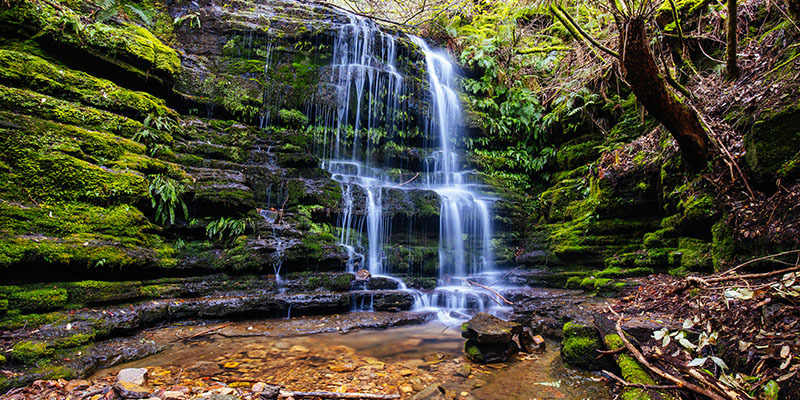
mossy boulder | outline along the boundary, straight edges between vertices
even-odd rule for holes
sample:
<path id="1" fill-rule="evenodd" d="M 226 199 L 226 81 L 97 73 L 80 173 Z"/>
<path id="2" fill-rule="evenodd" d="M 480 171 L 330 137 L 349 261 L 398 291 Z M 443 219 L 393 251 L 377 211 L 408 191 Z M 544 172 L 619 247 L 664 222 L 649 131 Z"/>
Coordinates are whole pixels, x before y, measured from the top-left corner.
<path id="1" fill-rule="evenodd" d="M 795 105 L 762 116 L 754 124 L 751 129 L 744 137 L 744 142 L 746 151 L 745 158 L 750 169 L 763 181 L 773 181 L 779 173 L 793 178 L 798 168 L 792 164 L 798 155 L 798 143 L 800 143 L 800 106 Z"/>
<path id="2" fill-rule="evenodd" d="M 606 367 L 606 361 L 598 358 L 599 353 L 596 351 L 604 348 L 598 332 L 592 327 L 569 321 L 563 327 L 563 332 L 564 338 L 561 344 L 561 353 L 563 360 L 574 366 L 589 370 L 599 370 Z"/>

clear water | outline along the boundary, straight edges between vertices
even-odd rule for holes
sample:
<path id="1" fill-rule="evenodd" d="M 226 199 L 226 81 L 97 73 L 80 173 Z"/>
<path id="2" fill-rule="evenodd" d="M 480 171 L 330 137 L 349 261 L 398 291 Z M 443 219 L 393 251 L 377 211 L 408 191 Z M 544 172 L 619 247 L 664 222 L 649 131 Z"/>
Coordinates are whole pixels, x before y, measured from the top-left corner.
<path id="1" fill-rule="evenodd" d="M 398 388 L 416 379 L 424 386 L 434 383 L 456 393 L 467 392 L 482 400 L 558 398 L 568 400 L 604 400 L 612 398 L 609 388 L 597 375 L 571 370 L 562 365 L 557 345 L 549 341 L 545 353 L 518 356 L 506 363 L 487 366 L 467 363 L 462 356 L 463 339 L 458 329 L 449 329 L 436 321 L 427 324 L 378 330 L 360 330 L 347 333 L 323 333 L 300 337 L 303 330 L 322 324 L 337 324 L 338 316 L 297 318 L 280 321 L 255 321 L 239 322 L 220 331 L 229 334 L 262 332 L 271 336 L 233 337 L 209 337 L 189 343 L 177 342 L 168 350 L 141 360 L 97 371 L 90 379 L 100 379 L 113 376 L 122 368 L 149 368 L 151 386 L 169 387 L 176 384 L 197 385 L 211 385 L 215 382 L 261 381 L 283 385 L 290 390 L 345 390 L 375 393 L 398 393 Z M 149 332 L 153 341 L 164 342 L 190 335 L 207 327 L 171 327 Z M 454 372 L 466 364 L 470 366 L 471 371 L 468 377 L 457 376 Z M 334 372 L 332 366 L 351 365 L 351 370 Z M 400 393 L 404 399 L 414 393 Z"/>

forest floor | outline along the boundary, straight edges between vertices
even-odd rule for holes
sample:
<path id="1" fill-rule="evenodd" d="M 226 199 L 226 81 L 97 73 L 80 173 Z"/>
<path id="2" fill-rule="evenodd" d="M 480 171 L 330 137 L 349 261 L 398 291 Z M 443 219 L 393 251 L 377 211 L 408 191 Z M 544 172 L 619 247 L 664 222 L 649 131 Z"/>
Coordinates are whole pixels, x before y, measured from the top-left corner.
<path id="1" fill-rule="evenodd" d="M 633 279 L 640 285 L 615 300 L 610 306 L 621 315 L 623 324 L 628 317 L 641 316 L 684 321 L 681 327 L 654 333 L 651 340 L 638 346 L 650 363 L 675 377 L 689 374 L 689 367 L 699 367 L 705 381 L 688 378 L 727 399 L 738 399 L 753 395 L 763 398 L 778 398 L 753 390 L 771 382 L 780 383 L 782 399 L 796 398 L 800 392 L 800 379 L 796 376 L 800 366 L 797 350 L 800 343 L 800 303 L 800 260 L 793 266 L 767 273 L 742 273 L 735 268 L 709 276 L 680 278 L 667 275 L 658 275 Z M 800 252 L 793 250 L 791 256 Z"/>

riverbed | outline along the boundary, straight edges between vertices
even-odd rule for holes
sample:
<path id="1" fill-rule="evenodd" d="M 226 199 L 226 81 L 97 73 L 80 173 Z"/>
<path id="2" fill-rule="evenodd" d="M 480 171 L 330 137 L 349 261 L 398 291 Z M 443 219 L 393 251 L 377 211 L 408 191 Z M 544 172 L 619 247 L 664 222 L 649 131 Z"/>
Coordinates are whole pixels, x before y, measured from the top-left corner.
<path id="1" fill-rule="evenodd" d="M 169 345 L 166 350 L 146 358 L 97 371 L 90 380 L 110 379 L 122 368 L 147 367 L 150 376 L 149 385 L 161 388 L 197 392 L 223 386 L 247 388 L 258 382 L 276 384 L 293 391 L 322 390 L 326 391 L 398 394 L 403 398 L 409 398 L 432 385 L 438 385 L 457 398 L 497 400 L 504 399 L 612 399 L 611 389 L 598 375 L 577 371 L 562 365 L 557 342 L 547 342 L 547 351 L 537 354 L 520 353 L 506 363 L 487 365 L 472 364 L 463 357 L 463 343 L 458 326 L 446 326 L 437 320 L 418 325 L 400 326 L 384 329 L 352 329 L 355 321 L 361 321 L 368 327 L 370 321 L 378 321 L 384 316 L 373 313 L 348 313 L 337 315 L 219 323 L 203 325 L 174 325 L 147 332 L 143 339 Z"/>

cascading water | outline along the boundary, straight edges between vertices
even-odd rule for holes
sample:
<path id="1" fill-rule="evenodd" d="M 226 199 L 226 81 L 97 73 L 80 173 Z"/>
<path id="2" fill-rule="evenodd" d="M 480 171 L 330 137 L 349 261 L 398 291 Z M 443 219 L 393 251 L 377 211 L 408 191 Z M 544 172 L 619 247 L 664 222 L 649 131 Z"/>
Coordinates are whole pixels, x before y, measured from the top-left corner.
<path id="1" fill-rule="evenodd" d="M 440 198 L 438 256 L 439 285 L 435 291 L 427 293 L 417 292 L 417 308 L 464 311 L 471 309 L 485 310 L 488 305 L 485 291 L 479 292 L 470 287 L 470 281 L 484 281 L 495 272 L 492 245 L 492 199 L 479 193 L 479 185 L 470 180 L 471 171 L 465 170 L 456 149 L 459 140 L 462 112 L 455 86 L 456 70 L 447 54 L 432 50 L 420 37 L 409 37 L 423 54 L 429 89 L 428 112 L 420 112 L 419 127 L 427 136 L 424 163 L 415 177 L 422 175 L 422 179 L 400 179 L 372 156 L 382 137 L 392 137 L 396 131 L 406 128 L 396 117 L 410 112 L 405 96 L 412 90 L 398 69 L 398 39 L 380 29 L 377 24 L 363 17 L 348 14 L 349 22 L 341 27 L 334 41 L 331 84 L 335 88 L 336 110 L 311 110 L 317 121 L 318 142 L 323 165 L 342 186 L 343 208 L 338 219 L 341 245 L 348 253 L 347 271 L 366 269 L 374 276 L 391 276 L 392 266 L 387 264 L 385 249 L 391 245 L 391 219 L 384 211 L 384 203 L 389 190 L 425 190 L 435 192 Z"/>

